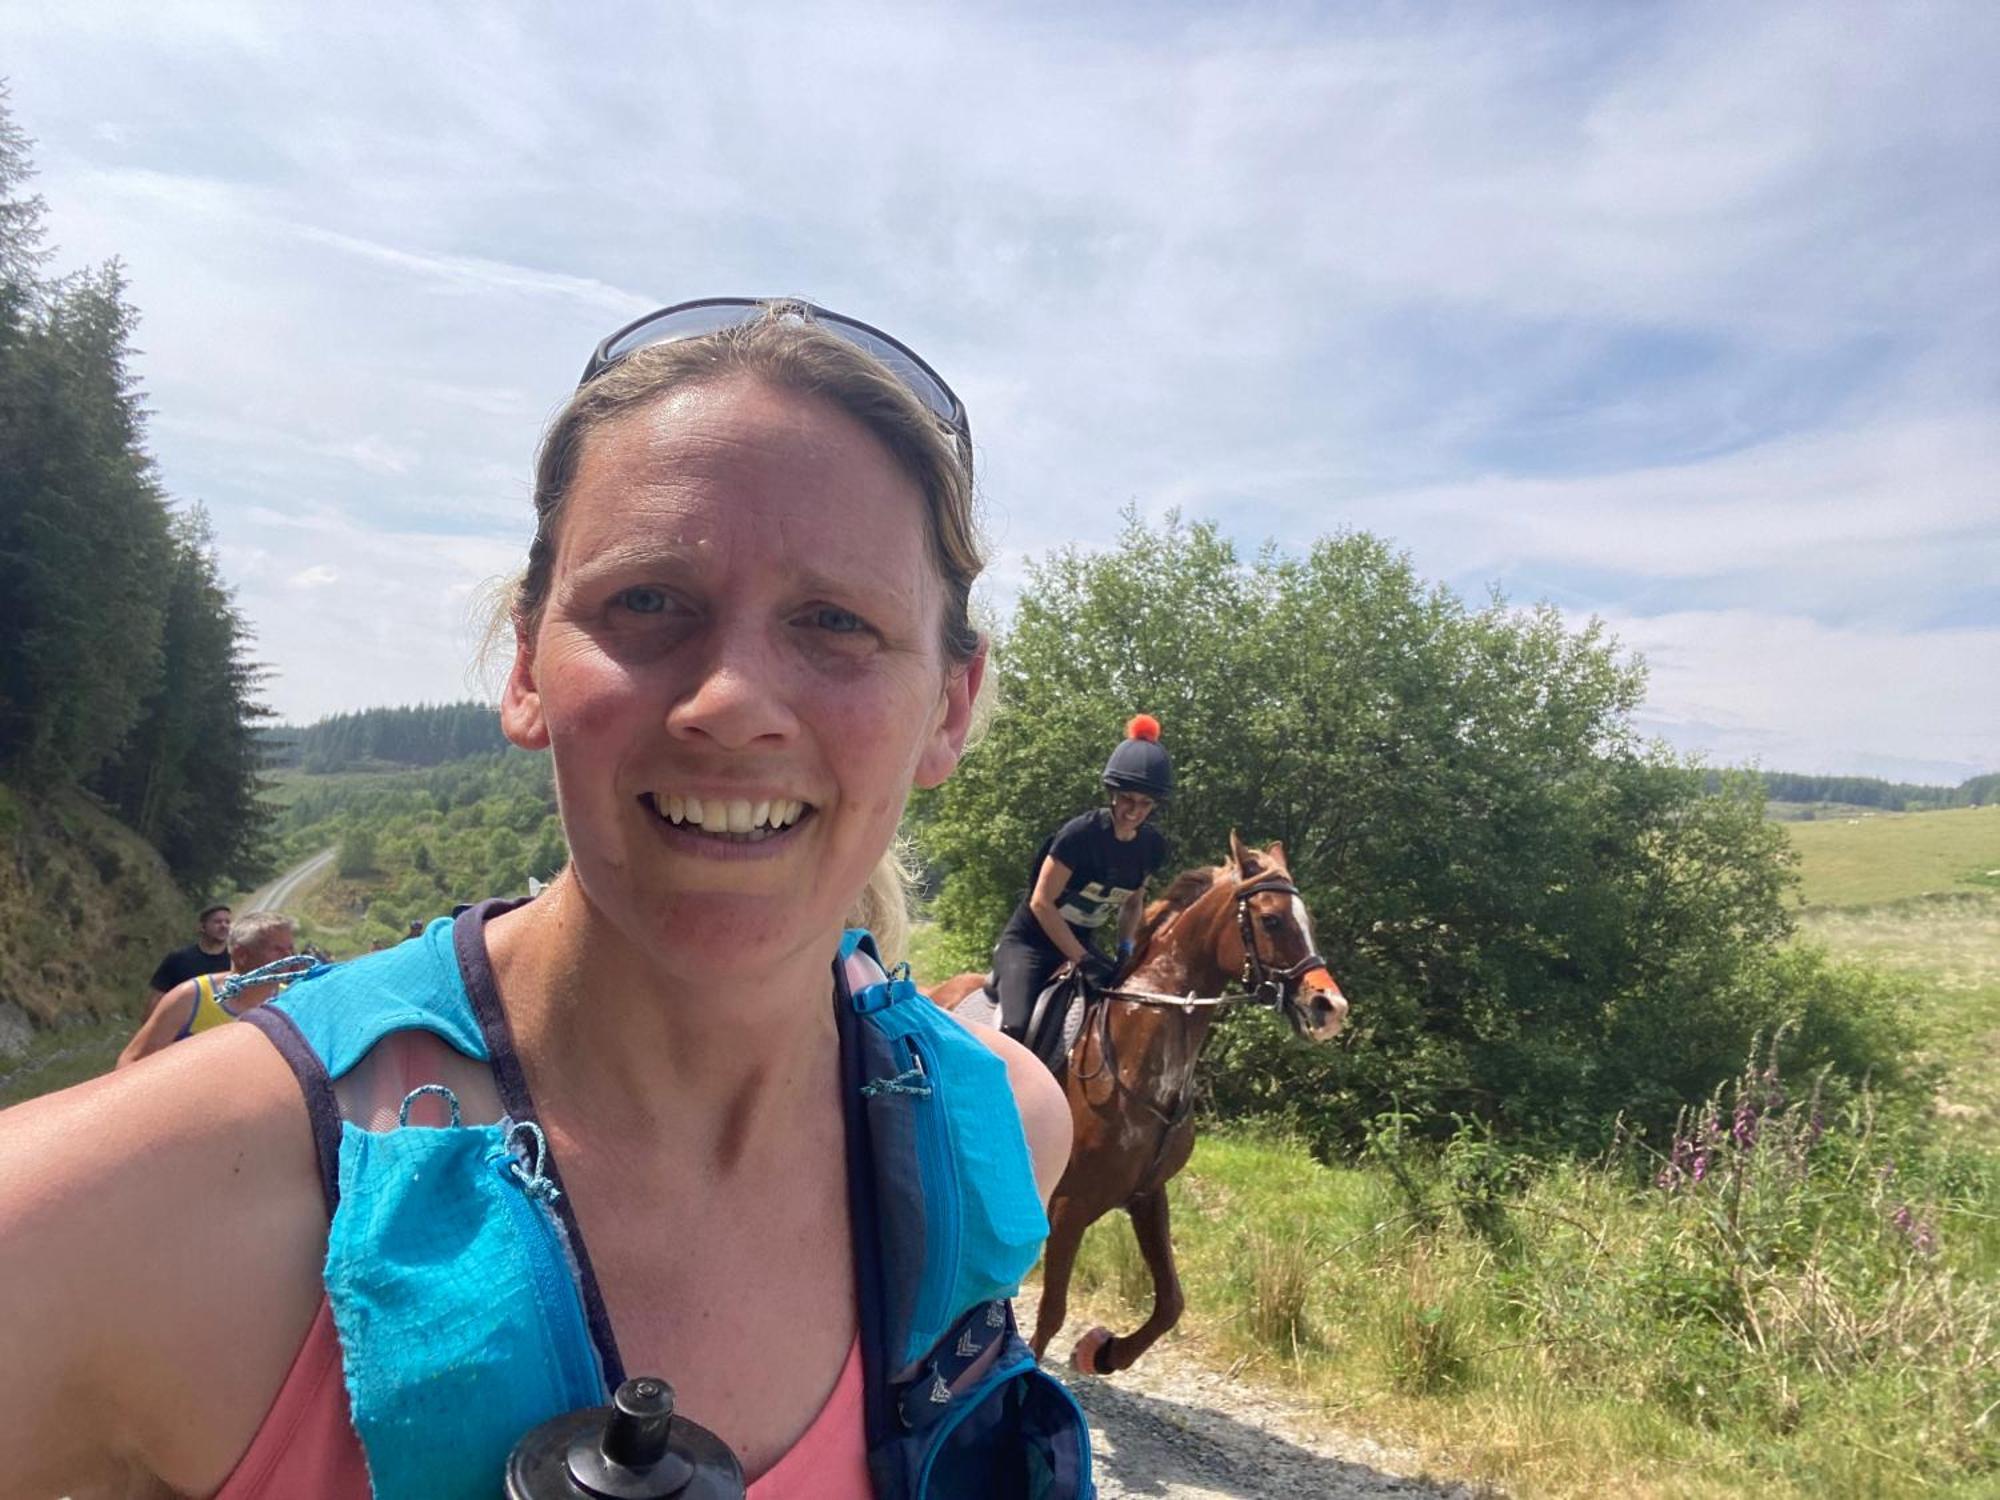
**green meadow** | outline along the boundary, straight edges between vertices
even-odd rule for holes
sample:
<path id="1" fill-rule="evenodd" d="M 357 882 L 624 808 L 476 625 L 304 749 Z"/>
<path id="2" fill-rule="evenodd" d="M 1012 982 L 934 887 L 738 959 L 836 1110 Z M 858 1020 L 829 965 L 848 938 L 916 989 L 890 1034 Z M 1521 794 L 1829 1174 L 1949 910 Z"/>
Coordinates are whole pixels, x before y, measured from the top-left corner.
<path id="1" fill-rule="evenodd" d="M 1871 906 L 1957 893 L 2000 891 L 2000 805 L 1903 814 L 1850 809 L 1845 815 L 1785 823 L 1799 857 L 1800 901 L 1807 909 Z"/>

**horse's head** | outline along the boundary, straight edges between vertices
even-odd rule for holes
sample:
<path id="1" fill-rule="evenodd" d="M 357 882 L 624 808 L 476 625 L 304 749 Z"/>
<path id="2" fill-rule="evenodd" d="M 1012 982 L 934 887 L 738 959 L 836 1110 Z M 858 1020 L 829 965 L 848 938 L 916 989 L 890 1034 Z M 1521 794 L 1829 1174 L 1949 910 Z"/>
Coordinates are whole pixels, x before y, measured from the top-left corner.
<path id="1" fill-rule="evenodd" d="M 1283 845 L 1275 842 L 1263 851 L 1246 847 L 1232 829 L 1229 873 L 1235 882 L 1236 921 L 1225 927 L 1224 945 L 1235 944 L 1236 957 L 1228 966 L 1241 974 L 1245 985 L 1280 1008 L 1297 1036 L 1317 1042 L 1331 1041 L 1342 1030 L 1350 1007 L 1316 949 L 1308 910 L 1291 878 Z"/>

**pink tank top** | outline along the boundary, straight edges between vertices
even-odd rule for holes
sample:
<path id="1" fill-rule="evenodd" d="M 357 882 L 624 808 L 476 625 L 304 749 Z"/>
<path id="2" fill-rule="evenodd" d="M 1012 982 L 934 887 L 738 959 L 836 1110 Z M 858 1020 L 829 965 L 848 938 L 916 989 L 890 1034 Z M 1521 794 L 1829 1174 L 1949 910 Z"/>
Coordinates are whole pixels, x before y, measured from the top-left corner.
<path id="1" fill-rule="evenodd" d="M 328 1303 L 324 1299 L 275 1401 L 238 1464 L 213 1500 L 370 1500 L 371 1493 L 361 1444 L 350 1423 L 337 1333 Z M 860 1345 L 857 1338 L 823 1407 L 808 1428 L 772 1468 L 748 1486 L 748 1500 L 869 1500 L 872 1493 L 866 1466 Z"/>

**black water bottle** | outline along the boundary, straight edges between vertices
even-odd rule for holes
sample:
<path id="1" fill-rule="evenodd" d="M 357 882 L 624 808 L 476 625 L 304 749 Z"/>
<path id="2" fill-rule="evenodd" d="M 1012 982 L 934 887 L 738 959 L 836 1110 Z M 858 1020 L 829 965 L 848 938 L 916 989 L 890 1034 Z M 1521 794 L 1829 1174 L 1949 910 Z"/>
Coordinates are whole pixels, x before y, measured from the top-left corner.
<path id="1" fill-rule="evenodd" d="M 715 1433 L 674 1412 L 674 1391 L 662 1380 L 640 1376 L 621 1383 L 610 1406 L 571 1411 L 536 1427 L 518 1442 L 508 1460 L 505 1494 L 508 1500 L 744 1500 L 745 1482 L 737 1457 Z"/>

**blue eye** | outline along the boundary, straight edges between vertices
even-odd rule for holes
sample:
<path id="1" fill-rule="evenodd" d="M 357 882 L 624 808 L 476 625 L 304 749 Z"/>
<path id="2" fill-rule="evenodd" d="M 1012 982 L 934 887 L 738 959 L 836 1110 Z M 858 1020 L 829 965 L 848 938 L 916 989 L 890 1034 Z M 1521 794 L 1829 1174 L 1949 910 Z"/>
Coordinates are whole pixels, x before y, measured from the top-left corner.
<path id="1" fill-rule="evenodd" d="M 655 614 L 663 612 L 666 606 L 666 596 L 660 589 L 644 586 L 636 586 L 621 591 L 615 598 L 615 603 L 631 612 L 641 614 Z"/>
<path id="2" fill-rule="evenodd" d="M 863 620 L 852 612 L 829 606 L 823 606 L 814 610 L 809 618 L 816 627 L 833 633 L 846 634 L 859 632 L 868 628 Z"/>

